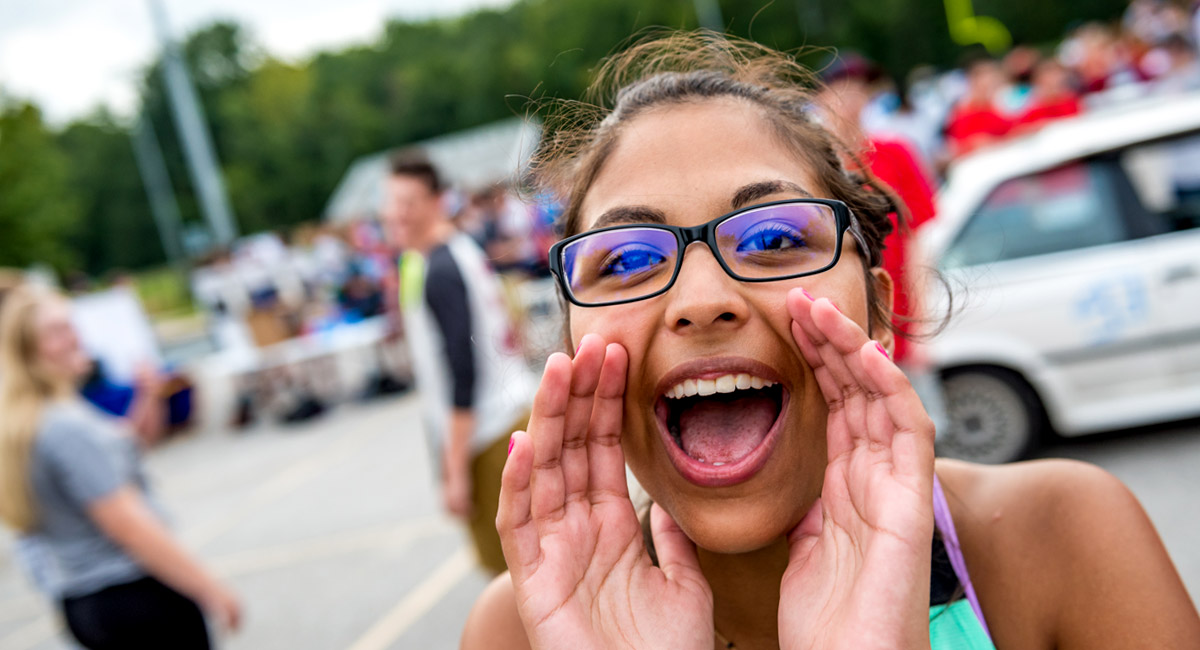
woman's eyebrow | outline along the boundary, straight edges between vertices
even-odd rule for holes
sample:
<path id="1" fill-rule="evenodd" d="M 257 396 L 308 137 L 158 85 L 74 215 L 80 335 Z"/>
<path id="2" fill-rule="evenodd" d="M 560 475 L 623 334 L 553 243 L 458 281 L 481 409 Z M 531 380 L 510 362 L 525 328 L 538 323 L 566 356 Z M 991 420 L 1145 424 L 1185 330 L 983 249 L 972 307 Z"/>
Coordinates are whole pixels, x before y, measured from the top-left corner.
<path id="1" fill-rule="evenodd" d="M 772 180 L 752 183 L 740 188 L 735 194 L 731 201 L 731 209 L 735 210 L 755 202 L 764 197 L 781 193 L 794 193 L 806 198 L 813 198 L 812 194 L 800 186 L 792 182 L 784 180 Z"/>
<path id="2" fill-rule="evenodd" d="M 605 211 L 592 225 L 590 229 L 595 229 L 613 225 L 635 223 L 643 223 L 666 224 L 666 217 L 664 213 L 655 209 L 643 206 L 622 206 Z"/>

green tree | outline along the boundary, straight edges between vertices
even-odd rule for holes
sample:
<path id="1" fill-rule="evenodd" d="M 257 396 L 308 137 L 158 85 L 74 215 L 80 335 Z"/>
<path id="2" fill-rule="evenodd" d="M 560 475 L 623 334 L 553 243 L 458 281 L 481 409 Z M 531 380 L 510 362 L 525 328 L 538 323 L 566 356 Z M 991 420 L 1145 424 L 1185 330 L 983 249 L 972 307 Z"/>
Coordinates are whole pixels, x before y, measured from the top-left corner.
<path id="1" fill-rule="evenodd" d="M 40 110 L 27 102 L 17 102 L 0 107 L 0 266 L 24 267 L 36 263 L 47 263 L 61 271 L 73 268 L 77 261 L 76 253 L 67 245 L 66 238 L 77 224 L 79 216 L 78 202 L 68 182 L 68 159 L 58 147 L 52 133 L 43 122 Z"/>
<path id="2" fill-rule="evenodd" d="M 305 61 L 282 61 L 265 52 L 240 25 L 220 21 L 188 35 L 181 47 L 209 123 L 235 215 L 243 234 L 283 228 L 318 218 L 332 190 L 356 157 L 527 112 L 545 97 L 579 98 L 600 61 L 646 27 L 693 28 L 697 25 L 693 0 L 519 0 L 504 8 L 478 10 L 454 18 L 387 22 L 378 41 L 318 54 Z M 162 254 L 133 161 L 126 126 L 101 113 L 66 127 L 54 142 L 40 121 L 10 107 L 7 118 L 26 124 L 31 151 L 51 173 L 28 181 L 56 200 L 22 204 L 58 215 L 59 223 L 79 225 L 72 237 L 49 237 L 39 229 L 30 232 L 37 245 L 0 243 L 0 251 L 15 250 L 25 254 L 43 247 L 61 265 L 76 259 L 94 274 L 114 267 L 137 268 L 162 263 Z M 944 0 L 719 0 L 727 31 L 781 49 L 816 48 L 802 59 L 815 67 L 828 57 L 832 47 L 855 49 L 879 62 L 897 79 L 918 63 L 951 68 L 967 49 L 951 41 Z M 1018 43 L 1051 44 L 1075 21 L 1116 19 L 1127 0 L 971 0 L 975 12 L 1002 20 Z M 185 225 L 203 223 L 165 94 L 159 60 L 145 69 L 141 89 L 142 109 L 158 135 Z M 6 155 L 19 158 L 27 154 L 23 144 Z M 58 183 L 57 194 L 45 189 Z"/>
<path id="3" fill-rule="evenodd" d="M 106 111 L 99 111 L 87 118 L 69 124 L 58 137 L 59 146 L 69 160 L 69 183 L 81 211 L 79 224 L 68 240 L 83 269 L 91 275 L 100 275 L 112 269 L 137 269 L 162 264 L 166 258 L 135 159 L 129 131 Z"/>

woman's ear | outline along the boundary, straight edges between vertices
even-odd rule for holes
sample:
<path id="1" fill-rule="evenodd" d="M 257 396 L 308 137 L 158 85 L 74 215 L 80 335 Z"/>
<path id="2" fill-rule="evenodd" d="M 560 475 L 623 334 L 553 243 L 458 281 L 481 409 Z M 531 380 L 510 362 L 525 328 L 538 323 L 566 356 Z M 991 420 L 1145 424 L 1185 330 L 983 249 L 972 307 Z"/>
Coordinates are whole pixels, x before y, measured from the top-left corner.
<path id="1" fill-rule="evenodd" d="M 893 311 L 895 287 L 891 275 L 881 267 L 871 269 L 874 294 L 885 318 L 891 318 Z M 872 321 L 871 331 L 867 333 L 882 345 L 888 352 L 889 356 L 894 353 L 895 343 L 895 336 L 893 327 L 888 323 L 879 323 Z"/>

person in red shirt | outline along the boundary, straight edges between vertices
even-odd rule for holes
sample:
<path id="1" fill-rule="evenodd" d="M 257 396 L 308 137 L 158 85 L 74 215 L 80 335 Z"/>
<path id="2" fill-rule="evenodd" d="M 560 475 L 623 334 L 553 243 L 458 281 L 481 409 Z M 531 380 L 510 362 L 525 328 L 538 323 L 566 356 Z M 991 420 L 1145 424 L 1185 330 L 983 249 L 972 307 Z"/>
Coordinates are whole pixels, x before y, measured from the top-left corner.
<path id="1" fill-rule="evenodd" d="M 1013 129 L 1013 133 L 1025 133 L 1039 128 L 1049 122 L 1081 113 L 1083 109 L 1082 103 L 1073 86 L 1069 71 L 1060 63 L 1052 58 L 1039 63 L 1034 72 L 1031 102 L 1016 120 Z"/>
<path id="2" fill-rule="evenodd" d="M 895 193 L 906 209 L 905 222 L 901 224 L 895 214 L 896 227 L 886 240 L 883 255 L 883 267 L 891 275 L 894 287 L 893 310 L 899 316 L 914 319 L 920 316 L 911 299 L 908 251 L 911 231 L 935 216 L 932 186 L 926 168 L 913 146 L 896 136 L 867 135 L 861 127 L 861 116 L 871 97 L 871 84 L 878 75 L 870 62 L 854 54 L 845 55 L 824 69 L 823 78 L 826 87 L 816 96 L 822 118 L 827 125 L 849 150 L 856 152 L 857 160 L 845 161 L 849 169 L 861 164 Z M 911 342 L 897 336 L 894 358 L 899 363 L 904 363 L 910 356 Z M 902 332 L 909 329 L 904 321 L 897 323 Z"/>
<path id="3" fill-rule="evenodd" d="M 966 94 L 951 110 L 946 122 L 945 131 L 950 156 L 953 160 L 979 148 L 996 142 L 1008 135 L 1012 126 L 1011 122 L 996 106 L 995 97 L 1003 82 L 1003 73 L 998 63 L 990 59 L 978 59 L 967 65 L 966 70 L 968 85 Z"/>

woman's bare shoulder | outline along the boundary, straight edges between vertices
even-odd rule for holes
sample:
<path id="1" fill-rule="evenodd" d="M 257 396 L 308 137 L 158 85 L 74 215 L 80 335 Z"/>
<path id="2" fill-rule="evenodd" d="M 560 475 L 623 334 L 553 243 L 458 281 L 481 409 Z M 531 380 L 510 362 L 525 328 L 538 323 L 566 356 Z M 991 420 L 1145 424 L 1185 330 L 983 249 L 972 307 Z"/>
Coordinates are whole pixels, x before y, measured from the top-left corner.
<path id="1" fill-rule="evenodd" d="M 1109 500 L 1119 493 L 1132 498 L 1127 488 L 1108 472 L 1092 464 L 1066 459 L 1045 459 L 998 465 L 982 465 L 949 459 L 937 459 L 936 471 L 946 491 L 948 502 L 957 522 L 960 511 L 969 521 L 986 512 L 996 520 L 1008 515 L 1023 520 L 1060 520 L 1055 516 L 1061 508 L 1074 509 L 1101 502 L 1111 504 Z"/>
<path id="2" fill-rule="evenodd" d="M 516 600 L 510 576 L 506 571 L 494 579 L 476 601 L 465 625 L 460 646 L 461 650 L 491 649 L 514 650 L 523 650 L 530 647 L 517 610 Z"/>
<path id="3" fill-rule="evenodd" d="M 1016 557 L 1024 558 L 1021 567 L 1033 570 L 1051 568 L 1064 569 L 1063 560 L 1111 560 L 1113 553 L 1143 545 L 1161 546 L 1154 529 L 1137 499 L 1120 480 L 1098 466 L 1073 460 L 1047 459 L 992 466 L 981 465 L 939 458 L 937 468 L 964 551 L 1009 562 Z"/>
<path id="4" fill-rule="evenodd" d="M 1121 481 L 1105 470 L 1092 464 L 1067 459 L 1046 459 L 991 466 L 939 458 L 935 468 L 944 487 L 952 515 L 961 534 L 969 537 L 981 531 L 989 538 L 1006 543 L 1022 542 L 1043 545 L 1041 550 L 1050 551 L 1054 548 L 1074 552 L 1070 545 L 1078 542 L 1095 543 L 1096 535 L 1119 532 L 1108 530 L 1118 523 L 1147 531 L 1157 536 L 1137 499 Z"/>
<path id="5" fill-rule="evenodd" d="M 985 466 L 942 459 L 936 464 L 973 582 L 998 642 L 1009 632 L 1020 635 L 1006 645 L 1023 648 L 1050 645 L 1097 648 L 1147 646 L 1158 647 L 1200 647 L 1200 638 L 1200 619 L 1152 523 L 1133 493 L 1117 478 L 1097 466 L 1070 460 L 1038 460 L 999 466 Z M 1154 621 L 1156 630 L 1147 633 L 1147 621 Z"/>

